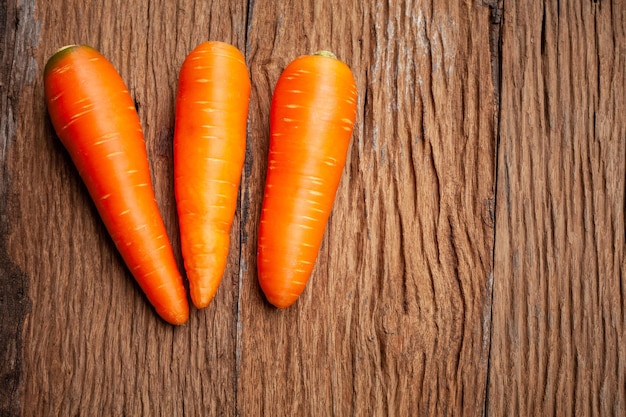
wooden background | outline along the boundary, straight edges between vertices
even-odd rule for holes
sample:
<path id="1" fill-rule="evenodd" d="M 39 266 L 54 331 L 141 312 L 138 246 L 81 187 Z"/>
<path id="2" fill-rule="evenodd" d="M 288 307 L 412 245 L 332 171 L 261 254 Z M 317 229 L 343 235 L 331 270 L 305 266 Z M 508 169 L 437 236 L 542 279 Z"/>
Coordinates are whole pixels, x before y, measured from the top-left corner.
<path id="1" fill-rule="evenodd" d="M 626 139 L 626 2 L 618 0 L 541 1 L 311 0 L 209 0 L 153 1 L 3 0 L 0 11 L 0 416 L 207 416 L 384 416 L 626 416 L 626 262 L 625 257 Z M 228 267 L 216 299 L 205 311 L 193 310 L 187 325 L 175 328 L 158 319 L 118 256 L 74 167 L 51 128 L 43 98 L 42 68 L 53 51 L 68 43 L 90 43 L 111 60 L 129 86 L 143 123 L 158 201 L 181 266 L 172 179 L 173 110 L 178 70 L 186 54 L 207 38 L 233 43 L 245 53 L 252 81 L 247 154 Z M 256 240 L 268 146 L 268 117 L 272 89 L 281 71 L 295 56 L 328 48 L 353 68 L 358 86 L 358 115 L 350 153 L 315 272 L 302 298 L 289 310 L 279 311 L 266 304 L 256 280 Z"/>

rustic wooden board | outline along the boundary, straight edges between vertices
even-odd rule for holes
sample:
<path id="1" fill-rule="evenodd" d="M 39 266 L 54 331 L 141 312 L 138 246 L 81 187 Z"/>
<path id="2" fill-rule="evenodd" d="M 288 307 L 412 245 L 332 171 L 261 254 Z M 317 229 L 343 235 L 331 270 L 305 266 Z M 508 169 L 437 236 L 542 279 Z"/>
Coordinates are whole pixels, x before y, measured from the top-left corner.
<path id="1" fill-rule="evenodd" d="M 626 7 L 619 1 L 452 1 L 394 0 L 389 2 L 329 1 L 193 1 L 83 2 L 75 0 L 24 2 L 6 0 L 0 6 L 0 281 L 0 416 L 95 415 L 314 415 L 563 415 L 590 416 L 626 414 L 624 207 L 626 195 L 626 94 Z M 207 310 L 192 310 L 189 324 L 175 328 L 160 321 L 124 266 L 70 160 L 51 129 L 43 99 L 42 69 L 49 55 L 66 43 L 89 43 L 105 54 L 122 74 L 135 100 L 144 129 L 158 201 L 182 270 L 172 178 L 173 110 L 178 70 L 187 52 L 206 38 L 231 42 L 245 53 L 252 79 L 247 156 L 231 243 L 229 265 L 216 299 Z M 353 68 L 359 90 L 358 115 L 351 149 L 316 269 L 302 298 L 290 309 L 281 312 L 266 304 L 256 280 L 256 239 L 266 165 L 269 107 L 273 87 L 282 69 L 293 57 L 328 48 Z"/>
<path id="2" fill-rule="evenodd" d="M 35 5 L 9 4 L 7 30 L 18 27 L 9 69 L 15 73 L 10 80 L 12 123 L 3 150 L 3 164 L 8 180 L 8 239 L 5 245 L 14 281 L 27 287 L 26 306 L 13 314 L 14 323 L 25 322 L 18 336 L 20 351 L 15 355 L 20 375 L 19 392 L 9 392 L 9 410 L 24 415 L 233 415 L 235 411 L 235 354 L 236 302 L 238 295 L 238 239 L 233 239 L 231 260 L 219 293 L 210 309 L 194 311 L 187 325 L 176 329 L 159 320 L 122 262 L 104 228 L 72 163 L 53 133 L 43 101 L 42 70 L 48 57 L 58 48 L 71 42 L 95 45 L 118 68 L 137 104 L 146 139 L 158 202 L 180 261 L 172 177 L 173 108 L 178 70 L 186 54 L 199 42 L 210 38 L 228 41 L 244 49 L 246 3 L 242 2 L 119 2 L 43 1 Z M 232 233 L 239 234 L 238 220 Z"/>
<path id="3" fill-rule="evenodd" d="M 502 75 L 500 133 L 498 156 L 497 204 L 492 341 L 489 378 L 489 415 L 626 416 L 626 349 L 625 222 L 624 213 L 626 193 L 626 10 L 624 2 L 547 2 L 515 2 L 505 7 L 502 41 Z"/>
<path id="4" fill-rule="evenodd" d="M 359 91 L 359 111 L 354 141 L 316 269 L 302 298 L 288 311 L 276 311 L 264 302 L 257 283 L 254 263 L 247 263 L 242 271 L 238 396 L 238 408 L 243 415 L 433 415 L 446 414 L 483 415 L 487 365 L 493 228 L 489 213 L 493 197 L 495 141 L 493 89 L 489 47 L 489 8 L 467 2 L 456 6 L 425 2 L 397 1 L 389 3 L 346 1 L 332 7 L 330 2 L 307 2 L 277 6 L 274 1 L 256 0 L 250 10 L 248 40 L 252 77 L 255 90 L 251 119 L 252 158 L 243 186 L 244 201 L 249 203 L 249 216 L 243 226 L 242 259 L 254 261 L 257 226 L 267 150 L 269 102 L 271 90 L 282 68 L 297 55 L 321 49 L 331 49 L 354 69 Z"/>

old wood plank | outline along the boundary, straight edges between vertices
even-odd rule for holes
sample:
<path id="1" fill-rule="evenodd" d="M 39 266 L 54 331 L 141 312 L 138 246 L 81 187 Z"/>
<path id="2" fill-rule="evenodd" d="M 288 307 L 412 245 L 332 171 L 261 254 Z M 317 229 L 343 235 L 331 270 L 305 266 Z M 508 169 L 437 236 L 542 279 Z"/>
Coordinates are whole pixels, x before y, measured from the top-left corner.
<path id="1" fill-rule="evenodd" d="M 173 105 L 178 70 L 186 54 L 199 42 L 209 38 L 227 41 L 244 48 L 246 3 L 229 1 L 201 2 L 86 2 L 67 0 L 7 5 L 10 11 L 3 31 L 12 33 L 15 20 L 19 31 L 7 40 L 3 60 L 12 64 L 8 94 L 12 96 L 7 106 L 13 118 L 2 129 L 8 133 L 2 148 L 2 169 L 8 180 L 2 194 L 10 197 L 6 243 L 0 249 L 15 266 L 9 272 L 26 281 L 32 306 L 22 329 L 10 330 L 20 343 L 16 365 L 5 372 L 20 371 L 18 393 L 9 392 L 8 409 L 13 416 L 19 408 L 21 415 L 233 415 L 235 411 L 235 308 L 238 290 L 238 239 L 233 240 L 230 265 L 217 298 L 209 309 L 193 312 L 188 324 L 177 329 L 160 321 L 123 265 L 65 151 L 54 136 L 44 105 L 41 72 L 47 58 L 58 48 L 69 43 L 86 43 L 94 46 L 111 60 L 127 83 L 136 102 L 146 138 L 157 198 L 180 262 L 172 178 Z M 10 319 L 23 321 L 23 311 L 17 308 Z M 4 295 L 17 298 L 19 289 L 17 285 Z M 237 220 L 234 235 L 239 235 Z M 3 272 L 9 264 L 2 261 Z M 31 30 L 19 32 L 21 26 Z"/>
<path id="2" fill-rule="evenodd" d="M 488 395 L 490 416 L 530 415 L 585 416 L 626 415 L 626 273 L 625 249 L 626 147 L 626 12 L 623 2 L 603 1 L 566 2 L 552 1 L 505 2 L 503 37 L 501 124 L 498 155 L 496 235 L 494 278 L 493 326 Z"/>
<path id="3" fill-rule="evenodd" d="M 0 415 L 14 416 L 18 414 L 20 410 L 22 372 L 23 368 L 21 357 L 23 346 L 22 331 L 25 318 L 30 306 L 28 294 L 28 283 L 26 277 L 8 253 L 8 236 L 12 226 L 12 214 L 16 211 L 13 203 L 14 191 L 10 186 L 11 176 L 6 163 L 10 147 L 16 140 L 16 127 L 20 113 L 20 93 L 25 86 L 32 82 L 35 64 L 35 60 L 29 52 L 29 47 L 38 34 L 35 28 L 28 24 L 34 11 L 30 4 L 18 9 L 16 2 L 8 1 L 0 5 L 0 33 L 2 37 L 0 43 L 0 179 L 0 411 Z"/>
<path id="4" fill-rule="evenodd" d="M 485 398 L 489 336 L 493 234 L 492 216 L 495 163 L 494 93 L 489 50 L 489 8 L 479 2 L 435 2 L 413 1 L 374 2 L 344 1 L 279 2 L 256 0 L 250 10 L 247 49 L 253 82 L 251 111 L 250 152 L 242 188 L 242 205 L 248 208 L 242 227 L 242 280 L 238 345 L 238 410 L 243 415 L 482 415 Z M 316 269 L 300 301 L 283 312 L 266 304 L 256 280 L 255 258 L 257 230 L 266 165 L 269 106 L 273 87 L 281 71 L 292 58 L 321 49 L 330 49 L 353 68 L 358 83 L 359 109 L 353 143 Z"/>

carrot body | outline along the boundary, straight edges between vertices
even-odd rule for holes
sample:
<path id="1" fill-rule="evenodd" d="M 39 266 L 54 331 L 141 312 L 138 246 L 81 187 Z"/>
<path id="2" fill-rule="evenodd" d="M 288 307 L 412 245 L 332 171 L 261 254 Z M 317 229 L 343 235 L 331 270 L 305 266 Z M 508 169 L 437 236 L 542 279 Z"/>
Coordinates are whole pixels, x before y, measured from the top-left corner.
<path id="1" fill-rule="evenodd" d="M 175 189 L 179 218 L 181 245 L 192 301 L 197 308 L 203 308 L 209 305 L 217 291 L 226 267 L 231 227 L 237 204 L 237 198 L 246 149 L 246 130 L 250 91 L 250 81 L 244 57 L 238 49 L 231 45 L 220 42 L 204 42 L 196 47 L 186 58 L 181 68 L 177 94 L 174 151 Z"/>
<path id="2" fill-rule="evenodd" d="M 109 61 L 91 47 L 71 45 L 60 50 L 49 59 L 44 72 L 45 97 L 52 123 L 59 138 L 66 148 L 87 188 L 108 231 L 131 272 L 157 312 L 166 321 L 175 325 L 187 322 L 189 311 L 185 290 L 156 201 L 153 189 L 143 134 L 134 103 L 123 80 Z"/>
<path id="3" fill-rule="evenodd" d="M 318 55 L 298 57 L 288 65 L 278 80 L 272 99 L 270 117 L 270 144 L 267 174 L 259 229 L 258 252 L 258 276 L 260 285 L 269 302 L 279 308 L 286 308 L 295 302 L 304 289 L 314 267 L 344 167 L 356 114 L 356 87 L 353 75 L 347 65 L 333 57 Z"/>

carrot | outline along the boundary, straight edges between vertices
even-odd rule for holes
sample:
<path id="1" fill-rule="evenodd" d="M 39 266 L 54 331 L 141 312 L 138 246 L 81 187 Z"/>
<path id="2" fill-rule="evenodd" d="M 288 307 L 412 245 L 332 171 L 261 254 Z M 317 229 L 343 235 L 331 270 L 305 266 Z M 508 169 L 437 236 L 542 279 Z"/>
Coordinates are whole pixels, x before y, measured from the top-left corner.
<path id="1" fill-rule="evenodd" d="M 144 139 L 139 118 L 132 99 L 124 82 L 111 63 L 97 51 L 87 46 L 70 45 L 59 50 L 47 62 L 44 72 L 45 97 L 49 114 L 56 133 L 67 150 L 84 182 L 111 237 L 129 269 L 159 315 L 166 321 L 173 324 L 182 324 L 188 320 L 189 309 L 185 290 L 155 198 Z"/>
<path id="2" fill-rule="evenodd" d="M 175 190 L 179 219 L 181 246 L 193 304 L 198 308 L 207 307 L 215 296 L 226 268 L 231 228 L 237 204 L 237 198 L 246 149 L 246 130 L 250 91 L 250 81 L 244 57 L 236 47 L 225 43 L 212 41 L 200 44 L 187 56 L 181 68 L 177 93 L 174 147 Z"/>
<path id="3" fill-rule="evenodd" d="M 357 92 L 354 78 L 348 66 L 329 53 L 319 53 L 315 55 L 298 57 L 287 66 L 279 78 L 273 94 L 270 115 L 270 147 L 265 189 L 259 231 L 257 259 L 259 283 L 268 301 L 276 307 L 285 308 L 293 304 L 303 291 L 313 270 L 344 167 L 355 121 Z"/>

